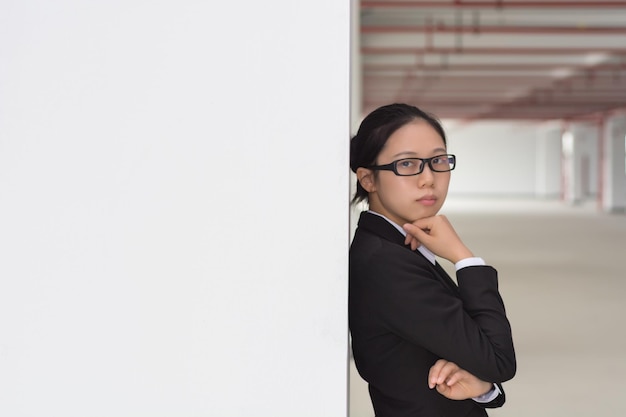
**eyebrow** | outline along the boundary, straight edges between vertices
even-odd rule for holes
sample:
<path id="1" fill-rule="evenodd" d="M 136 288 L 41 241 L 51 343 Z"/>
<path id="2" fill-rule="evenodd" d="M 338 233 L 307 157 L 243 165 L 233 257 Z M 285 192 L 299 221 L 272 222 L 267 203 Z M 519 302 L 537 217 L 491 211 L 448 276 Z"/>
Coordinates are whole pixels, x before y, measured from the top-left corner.
<path id="1" fill-rule="evenodd" d="M 409 157 L 413 156 L 416 157 L 417 155 L 417 153 L 412 151 L 403 151 L 392 156 L 392 158 L 395 158 L 401 156 L 405 156 Z M 437 148 L 432 150 L 433 153 L 442 152 L 444 153 L 448 151 L 444 148 Z"/>

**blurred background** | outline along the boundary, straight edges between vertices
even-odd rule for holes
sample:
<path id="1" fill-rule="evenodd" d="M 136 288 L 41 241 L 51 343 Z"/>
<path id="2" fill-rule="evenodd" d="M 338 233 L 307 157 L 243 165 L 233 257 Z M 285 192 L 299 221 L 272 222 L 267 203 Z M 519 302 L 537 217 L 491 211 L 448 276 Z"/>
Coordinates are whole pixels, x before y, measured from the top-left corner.
<path id="1" fill-rule="evenodd" d="M 450 152 L 456 154 L 459 162 L 452 176 L 449 198 L 443 209 L 471 249 L 499 269 L 501 288 L 514 330 L 519 368 L 517 377 L 505 385 L 509 402 L 503 409 L 489 412 L 496 416 L 626 416 L 626 407 L 618 396 L 626 387 L 620 376 L 626 371 L 626 338 L 621 322 L 626 313 L 622 300 L 626 292 L 622 264 L 626 251 L 626 1 L 441 0 L 359 1 L 356 16 L 358 33 L 353 40 L 353 118 L 356 122 L 376 107 L 393 102 L 408 102 L 440 117 L 446 129 Z M 373 416 L 366 387 L 351 363 L 350 412 L 351 417 Z"/>
<path id="2" fill-rule="evenodd" d="M 460 161 L 451 192 L 475 196 L 502 195 L 560 199 L 573 204 L 593 199 L 604 212 L 621 211 L 626 204 L 624 173 L 624 139 L 626 132 L 626 1 L 516 1 L 494 0 L 362 1 L 354 15 L 358 32 L 353 39 L 353 118 L 355 127 L 363 116 L 379 106 L 393 102 L 408 102 L 423 108 L 442 119 L 449 135 L 451 151 L 458 154 Z"/>

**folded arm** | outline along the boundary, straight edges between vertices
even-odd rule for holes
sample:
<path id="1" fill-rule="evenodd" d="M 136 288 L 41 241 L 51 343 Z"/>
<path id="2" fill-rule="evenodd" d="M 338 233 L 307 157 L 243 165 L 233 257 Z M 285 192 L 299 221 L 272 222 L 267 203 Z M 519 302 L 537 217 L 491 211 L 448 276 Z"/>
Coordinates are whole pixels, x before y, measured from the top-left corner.
<path id="1" fill-rule="evenodd" d="M 483 381 L 455 364 L 444 359 L 439 359 L 430 369 L 428 380 L 428 384 L 431 389 L 436 389 L 438 393 L 449 399 L 458 400 L 472 399 L 485 408 L 492 408 L 501 407 L 505 401 L 505 396 L 501 385 Z"/>

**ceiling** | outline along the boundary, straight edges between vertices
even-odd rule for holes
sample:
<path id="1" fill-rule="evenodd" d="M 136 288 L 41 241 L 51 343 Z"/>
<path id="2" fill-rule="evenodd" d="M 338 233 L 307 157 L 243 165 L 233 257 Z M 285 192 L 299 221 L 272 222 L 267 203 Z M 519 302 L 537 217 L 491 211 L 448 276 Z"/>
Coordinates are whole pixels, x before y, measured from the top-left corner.
<path id="1" fill-rule="evenodd" d="M 393 102 L 407 102 L 421 107 L 441 118 L 450 118 L 467 120 L 504 119 L 538 120 L 587 118 L 626 108 L 626 1 L 582 1 L 432 0 L 378 1 L 360 0 L 362 79 L 362 103 L 365 114 L 381 105 Z"/>

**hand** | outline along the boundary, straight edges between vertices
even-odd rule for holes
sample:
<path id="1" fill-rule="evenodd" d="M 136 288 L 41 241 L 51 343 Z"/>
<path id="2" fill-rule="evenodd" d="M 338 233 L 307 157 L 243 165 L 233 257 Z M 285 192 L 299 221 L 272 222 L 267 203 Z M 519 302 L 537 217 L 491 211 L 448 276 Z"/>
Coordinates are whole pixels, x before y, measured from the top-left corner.
<path id="1" fill-rule="evenodd" d="M 448 260 L 453 263 L 466 258 L 473 257 L 472 253 L 463 243 L 446 217 L 441 215 L 420 219 L 412 223 L 403 224 L 403 228 L 407 233 L 407 237 L 404 244 L 410 244 L 412 249 L 416 249 L 421 243 L 437 256 Z"/>
<path id="2" fill-rule="evenodd" d="M 493 384 L 488 382 L 483 381 L 453 363 L 440 358 L 430 369 L 428 379 L 429 386 L 431 389 L 436 387 L 437 391 L 442 395 L 449 399 L 456 400 L 462 400 L 481 396 L 487 393 L 493 388 Z"/>
<path id="3" fill-rule="evenodd" d="M 410 245 L 411 249 L 411 250 L 415 251 L 421 244 L 417 238 L 407 232 L 407 234 L 405 240 L 405 245 Z M 406 227 L 405 230 L 406 232 Z"/>

